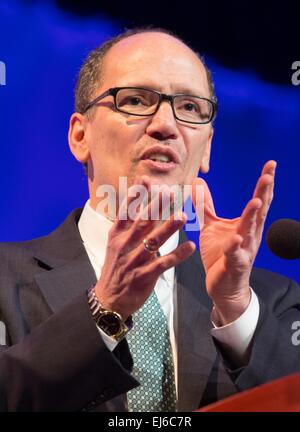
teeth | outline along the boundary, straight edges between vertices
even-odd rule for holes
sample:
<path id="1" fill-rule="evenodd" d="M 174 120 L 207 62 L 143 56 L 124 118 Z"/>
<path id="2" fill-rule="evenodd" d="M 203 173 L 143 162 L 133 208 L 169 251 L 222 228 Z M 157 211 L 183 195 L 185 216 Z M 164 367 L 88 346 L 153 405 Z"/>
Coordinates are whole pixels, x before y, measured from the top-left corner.
<path id="1" fill-rule="evenodd" d="M 162 162 L 170 162 L 170 160 L 169 156 L 168 156 L 164 154 L 152 154 L 149 158 L 150 160 Z"/>

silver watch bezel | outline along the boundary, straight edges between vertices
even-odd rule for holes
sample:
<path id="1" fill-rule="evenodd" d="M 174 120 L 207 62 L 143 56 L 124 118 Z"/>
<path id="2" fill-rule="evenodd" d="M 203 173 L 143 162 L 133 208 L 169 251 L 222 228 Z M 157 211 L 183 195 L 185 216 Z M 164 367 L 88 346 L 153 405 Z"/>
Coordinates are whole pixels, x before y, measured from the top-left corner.
<path id="1" fill-rule="evenodd" d="M 93 317 L 96 323 L 101 330 L 110 337 L 119 342 L 128 332 L 132 326 L 126 324 L 123 320 L 120 314 L 114 311 L 108 310 L 103 307 L 100 302 L 96 295 L 95 290 L 94 284 L 87 292 L 88 298 L 88 303 Z M 114 333 L 108 332 L 107 329 L 101 326 L 101 317 L 109 316 L 114 318 L 119 325 L 119 330 Z M 131 316 L 129 322 L 131 325 Z"/>

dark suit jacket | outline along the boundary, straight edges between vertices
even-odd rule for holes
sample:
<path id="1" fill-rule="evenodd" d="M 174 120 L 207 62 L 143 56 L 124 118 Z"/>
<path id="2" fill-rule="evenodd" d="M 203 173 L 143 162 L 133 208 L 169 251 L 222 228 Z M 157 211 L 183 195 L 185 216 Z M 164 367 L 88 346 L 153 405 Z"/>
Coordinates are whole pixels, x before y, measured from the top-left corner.
<path id="1" fill-rule="evenodd" d="M 0 249 L 0 318 L 6 328 L 6 344 L 0 347 L 0 411 L 75 411 L 80 410 L 103 411 L 121 411 L 126 409 L 125 394 L 139 383 L 130 375 L 132 361 L 126 340 L 121 341 L 113 352 L 109 351 L 99 335 L 86 301 L 86 289 L 97 280 L 82 243 L 77 225 L 82 210 L 75 210 L 60 227 L 49 235 L 26 242 L 1 244 Z M 211 323 L 210 319 L 211 303 L 206 293 L 204 271 L 197 252 L 176 269 L 178 289 L 178 331 L 179 411 L 189 411 L 234 393 L 287 374 L 300 370 L 300 348 L 291 343 L 291 323 L 300 319 L 300 287 L 287 278 L 262 270 L 253 270 L 251 284 L 260 299 L 260 316 L 254 339 L 251 358 L 247 367 L 236 370 L 230 369 L 210 335 Z M 180 233 L 180 241 L 184 241 L 184 233 Z"/>

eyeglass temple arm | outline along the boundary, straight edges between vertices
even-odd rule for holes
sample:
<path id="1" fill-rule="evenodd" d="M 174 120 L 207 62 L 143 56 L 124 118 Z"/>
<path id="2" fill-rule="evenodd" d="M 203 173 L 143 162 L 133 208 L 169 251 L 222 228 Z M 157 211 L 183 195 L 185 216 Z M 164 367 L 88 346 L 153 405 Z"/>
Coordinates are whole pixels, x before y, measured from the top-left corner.
<path id="1" fill-rule="evenodd" d="M 100 100 L 107 96 L 112 94 L 111 91 L 111 89 L 109 89 L 103 93 L 87 104 L 82 113 L 83 114 Z"/>

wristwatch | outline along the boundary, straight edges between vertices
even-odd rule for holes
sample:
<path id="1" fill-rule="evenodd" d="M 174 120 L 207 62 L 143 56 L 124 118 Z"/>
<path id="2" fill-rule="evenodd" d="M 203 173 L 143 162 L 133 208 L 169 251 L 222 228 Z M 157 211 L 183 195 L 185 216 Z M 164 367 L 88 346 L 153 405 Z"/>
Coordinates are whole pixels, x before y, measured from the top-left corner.
<path id="1" fill-rule="evenodd" d="M 112 338 L 116 341 L 120 341 L 128 332 L 133 326 L 132 319 L 131 315 L 125 322 L 119 313 L 103 308 L 95 293 L 95 284 L 87 291 L 88 302 L 92 315 L 98 327 L 106 334 Z"/>

